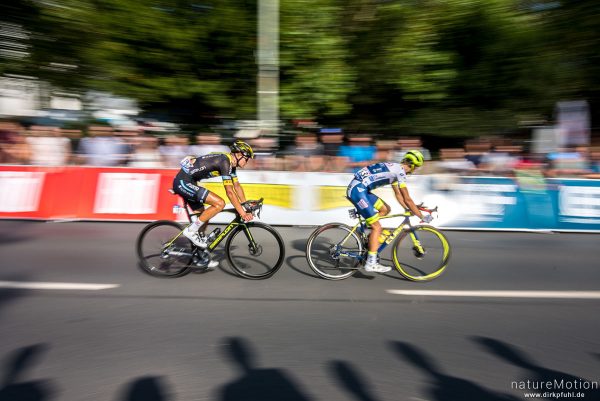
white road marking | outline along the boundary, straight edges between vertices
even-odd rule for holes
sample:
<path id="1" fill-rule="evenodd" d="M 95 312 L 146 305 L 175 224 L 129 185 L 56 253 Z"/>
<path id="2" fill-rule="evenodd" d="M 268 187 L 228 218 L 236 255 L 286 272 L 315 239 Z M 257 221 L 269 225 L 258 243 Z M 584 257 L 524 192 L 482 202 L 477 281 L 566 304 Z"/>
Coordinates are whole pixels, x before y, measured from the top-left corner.
<path id="1" fill-rule="evenodd" d="M 395 290 L 391 289 L 385 291 L 391 294 L 409 296 L 460 297 L 479 297 L 502 298 L 531 298 L 564 299 L 600 299 L 600 291 L 497 291 L 493 290 L 487 291 L 455 291 L 433 290 Z"/>
<path id="2" fill-rule="evenodd" d="M 26 289 L 43 290 L 86 290 L 93 291 L 116 288 L 120 286 L 119 284 L 108 284 L 86 283 L 72 283 L 50 282 L 22 282 L 4 281 L 0 281 L 0 288 Z"/>

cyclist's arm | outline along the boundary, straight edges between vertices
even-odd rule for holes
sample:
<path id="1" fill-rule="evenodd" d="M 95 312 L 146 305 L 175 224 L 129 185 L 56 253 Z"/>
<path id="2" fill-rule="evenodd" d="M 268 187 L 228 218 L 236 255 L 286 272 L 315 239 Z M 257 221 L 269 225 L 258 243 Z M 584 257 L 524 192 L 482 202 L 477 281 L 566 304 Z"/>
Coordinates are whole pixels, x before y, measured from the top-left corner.
<path id="1" fill-rule="evenodd" d="M 231 177 L 227 176 L 228 177 L 223 177 L 223 183 L 226 194 L 230 202 L 240 215 L 247 214 L 242 206 Z"/>
<path id="2" fill-rule="evenodd" d="M 244 221 L 248 222 L 253 220 L 253 214 L 247 212 L 242 205 L 238 194 L 236 191 L 232 178 L 233 177 L 223 177 L 223 182 L 227 197 L 228 197 L 231 203 L 235 209 Z"/>
<path id="3" fill-rule="evenodd" d="M 234 176 L 233 179 L 233 186 L 236 193 L 240 202 L 243 203 L 247 200 L 243 189 L 236 176 Z"/>
<path id="4" fill-rule="evenodd" d="M 251 213 L 247 213 L 243 206 L 241 204 L 245 199 L 244 191 L 238 192 L 235 186 L 239 187 L 239 183 L 237 183 L 237 176 L 234 169 L 231 164 L 231 161 L 229 157 L 221 157 L 220 174 L 223 180 L 224 189 L 229 200 L 240 216 L 246 221 L 252 220 L 253 216 Z"/>
<path id="5" fill-rule="evenodd" d="M 410 196 L 407 188 L 405 184 L 401 184 L 399 185 L 392 185 L 396 198 L 401 205 L 412 212 L 417 217 L 422 220 L 423 216 L 421 212 L 416 205 Z"/>
<path id="6" fill-rule="evenodd" d="M 399 184 L 396 182 L 392 184 L 392 187 L 397 200 L 404 209 L 405 211 L 408 210 L 409 210 L 409 208 L 399 190 Z"/>

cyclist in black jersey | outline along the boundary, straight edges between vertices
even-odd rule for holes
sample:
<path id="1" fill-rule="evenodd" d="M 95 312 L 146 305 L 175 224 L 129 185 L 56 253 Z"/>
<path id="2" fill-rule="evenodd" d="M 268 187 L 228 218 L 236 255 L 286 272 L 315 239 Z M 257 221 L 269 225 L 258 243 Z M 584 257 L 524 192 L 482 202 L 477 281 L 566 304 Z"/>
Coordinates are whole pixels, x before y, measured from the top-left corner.
<path id="1" fill-rule="evenodd" d="M 231 153 L 212 153 L 202 156 L 186 156 L 180 163 L 181 169 L 175 177 L 173 183 L 173 191 L 185 199 L 195 212 L 201 212 L 200 216 L 182 232 L 197 246 L 207 248 L 207 241 L 200 229 L 206 227 L 207 222 L 225 207 L 225 201 L 218 195 L 196 184 L 199 181 L 214 177 L 222 177 L 227 197 L 244 221 L 249 221 L 253 220 L 253 215 L 245 210 L 241 204 L 246 201 L 245 193 L 237 178 L 236 169 L 245 167 L 249 159 L 254 158 L 254 153 L 250 145 L 239 140 L 230 145 Z M 219 262 L 211 261 L 208 267 L 215 267 Z M 204 209 L 204 204 L 211 205 Z"/>

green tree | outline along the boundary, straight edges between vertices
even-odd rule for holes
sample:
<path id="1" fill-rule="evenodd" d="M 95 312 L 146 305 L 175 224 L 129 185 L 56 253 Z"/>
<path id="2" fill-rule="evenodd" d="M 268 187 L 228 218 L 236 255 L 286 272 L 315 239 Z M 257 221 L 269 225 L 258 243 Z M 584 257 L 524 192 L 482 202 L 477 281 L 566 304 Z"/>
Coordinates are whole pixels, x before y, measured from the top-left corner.
<path id="1" fill-rule="evenodd" d="M 342 8 L 335 0 L 290 0 L 281 2 L 280 55 L 281 94 L 280 103 L 282 116 L 289 118 L 346 115 L 352 110 L 347 97 L 354 87 L 356 73 L 349 63 L 349 47 L 339 29 Z"/>

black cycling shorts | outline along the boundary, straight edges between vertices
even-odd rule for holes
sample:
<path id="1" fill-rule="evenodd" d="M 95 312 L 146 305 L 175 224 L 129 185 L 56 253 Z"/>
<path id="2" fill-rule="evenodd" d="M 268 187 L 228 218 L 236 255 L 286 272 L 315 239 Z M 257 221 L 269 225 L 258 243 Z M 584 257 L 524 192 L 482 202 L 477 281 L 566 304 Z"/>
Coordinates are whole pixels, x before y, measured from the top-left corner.
<path id="1" fill-rule="evenodd" d="M 193 182 L 188 180 L 183 179 L 179 175 L 174 178 L 173 184 L 173 188 L 174 192 L 181 196 L 189 205 L 193 210 L 199 210 L 203 208 L 206 199 L 210 191 L 203 187 L 197 185 Z"/>

